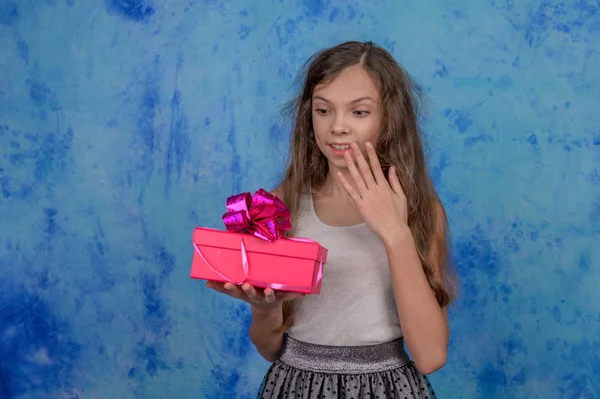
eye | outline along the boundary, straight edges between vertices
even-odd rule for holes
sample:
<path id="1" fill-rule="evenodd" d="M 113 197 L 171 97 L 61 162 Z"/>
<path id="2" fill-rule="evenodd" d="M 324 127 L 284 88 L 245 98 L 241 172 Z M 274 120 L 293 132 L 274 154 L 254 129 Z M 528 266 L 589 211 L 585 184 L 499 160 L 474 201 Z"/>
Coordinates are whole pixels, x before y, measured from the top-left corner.
<path id="1" fill-rule="evenodd" d="M 329 112 L 328 110 L 322 108 L 318 108 L 314 110 L 316 111 L 315 112 L 320 115 L 322 116 L 326 116 Z"/>
<path id="2" fill-rule="evenodd" d="M 356 110 L 358 111 L 354 111 L 354 114 L 359 117 L 365 117 L 369 115 L 370 113 L 369 111 L 361 110 Z"/>

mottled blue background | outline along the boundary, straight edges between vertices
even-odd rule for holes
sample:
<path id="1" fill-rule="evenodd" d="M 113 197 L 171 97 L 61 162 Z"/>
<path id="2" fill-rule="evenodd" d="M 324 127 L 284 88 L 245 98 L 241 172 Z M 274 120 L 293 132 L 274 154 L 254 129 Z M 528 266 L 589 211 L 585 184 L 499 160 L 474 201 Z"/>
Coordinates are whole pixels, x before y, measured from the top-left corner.
<path id="1" fill-rule="evenodd" d="M 231 193 L 273 187 L 281 172 L 289 138 L 277 111 L 291 97 L 290 84 L 302 61 L 318 49 L 351 39 L 372 40 L 387 47 L 425 87 L 430 99 L 427 125 L 432 173 L 450 217 L 454 254 L 462 280 L 462 294 L 451 314 L 452 340 L 447 367 L 431 377 L 441 398 L 600 398 L 600 252 L 592 246 L 600 242 L 600 7 L 597 0 L 547 1 L 495 0 L 329 1 L 61 0 L 0 0 L 0 398 L 252 398 L 268 365 L 254 350 L 246 335 L 250 317 L 247 306 L 209 292 L 201 282 L 189 279 L 192 228 L 198 225 L 220 227 L 225 198 Z"/>

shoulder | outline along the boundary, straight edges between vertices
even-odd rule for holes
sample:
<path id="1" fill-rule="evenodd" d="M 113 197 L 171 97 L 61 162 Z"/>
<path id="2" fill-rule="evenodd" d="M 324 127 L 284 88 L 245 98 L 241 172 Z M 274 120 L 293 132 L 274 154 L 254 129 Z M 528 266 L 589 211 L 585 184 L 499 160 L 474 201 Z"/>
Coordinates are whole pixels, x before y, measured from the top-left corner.
<path id="1" fill-rule="evenodd" d="M 275 195 L 280 198 L 283 196 L 283 191 L 281 186 L 279 186 L 270 191 L 271 194 Z"/>

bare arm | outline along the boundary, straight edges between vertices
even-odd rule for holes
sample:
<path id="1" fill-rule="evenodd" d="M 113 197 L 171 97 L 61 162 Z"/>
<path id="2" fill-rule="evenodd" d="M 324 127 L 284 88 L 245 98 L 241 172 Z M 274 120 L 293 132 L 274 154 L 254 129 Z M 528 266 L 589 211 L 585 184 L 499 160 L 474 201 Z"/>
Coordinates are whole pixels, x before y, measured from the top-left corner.
<path id="1" fill-rule="evenodd" d="M 277 358 L 283 344 L 284 331 L 277 331 L 283 322 L 283 316 L 282 301 L 278 301 L 278 306 L 271 310 L 263 310 L 251 305 L 252 313 L 252 321 L 249 333 L 251 340 L 263 358 L 273 363 Z M 270 192 L 280 198 L 283 193 L 279 187 Z M 265 289 L 265 294 L 268 292 Z"/>
<path id="2" fill-rule="evenodd" d="M 304 296 L 303 294 L 288 292 L 276 292 L 269 287 L 264 290 L 255 288 L 248 284 L 245 284 L 240 287 L 230 283 L 207 282 L 207 286 L 212 289 L 244 301 L 250 304 L 252 315 L 252 320 L 249 332 L 250 338 L 260 355 L 267 361 L 273 362 L 277 359 L 282 347 L 283 341 L 283 332 L 277 331 L 282 324 L 283 320 L 282 302 L 292 300 Z"/>
<path id="3" fill-rule="evenodd" d="M 405 233 L 400 235 L 392 241 L 385 243 L 398 313 L 407 347 L 418 369 L 425 374 L 429 374 L 441 368 L 446 362 L 449 339 L 449 328 L 446 308 L 441 308 L 423 270 L 410 229 L 406 229 Z M 440 223 L 437 229 L 436 234 L 446 234 Z"/>
<path id="4" fill-rule="evenodd" d="M 446 360 L 449 337 L 448 319 L 445 310 L 441 308 L 425 274 L 408 222 L 408 202 L 399 180 L 395 165 L 389 168 L 388 179 L 386 179 L 372 144 L 366 143 L 370 166 L 365 159 L 358 145 L 353 142 L 352 150 L 345 153 L 346 164 L 356 187 L 353 187 L 343 174 L 338 172 L 339 181 L 353 200 L 363 219 L 384 243 L 386 250 L 398 314 L 407 347 L 419 371 L 425 374 L 431 373 L 442 367 Z M 439 203 L 435 210 L 437 223 L 432 240 L 437 239 L 445 232 L 442 221 L 443 209 Z M 435 265 L 435 273 L 441 273 L 440 265 Z"/>
<path id="5" fill-rule="evenodd" d="M 244 301 L 250 304 L 252 319 L 249 334 L 251 341 L 255 346 L 260 355 L 267 361 L 274 362 L 277 358 L 282 348 L 284 332 L 279 330 L 283 323 L 283 309 L 282 305 L 284 301 L 288 301 L 305 296 L 302 294 L 287 292 L 275 292 L 272 288 L 261 289 L 257 289 L 248 284 L 244 284 L 240 287 L 230 283 L 207 282 L 207 287 L 219 292 Z M 270 192 L 281 198 L 282 192 L 279 188 Z"/>
<path id="6" fill-rule="evenodd" d="M 268 361 L 273 362 L 277 359 L 283 344 L 283 337 L 284 333 L 276 331 L 282 324 L 283 319 L 281 306 L 273 311 L 261 311 L 252 307 L 252 321 L 249 332 L 250 338 L 252 342 L 261 356 Z"/>

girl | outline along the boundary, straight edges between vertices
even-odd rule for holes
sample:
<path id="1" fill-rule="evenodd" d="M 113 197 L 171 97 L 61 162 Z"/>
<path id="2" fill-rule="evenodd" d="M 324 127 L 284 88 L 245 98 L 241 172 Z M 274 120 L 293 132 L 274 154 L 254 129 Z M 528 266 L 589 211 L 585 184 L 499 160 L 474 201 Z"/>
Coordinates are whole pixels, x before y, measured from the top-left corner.
<path id="1" fill-rule="evenodd" d="M 428 175 L 418 124 L 417 88 L 388 52 L 370 43 L 348 42 L 320 52 L 310 60 L 301 91 L 291 107 L 295 116 L 291 144 L 291 160 L 281 184 L 275 192 L 291 210 L 293 229 L 289 234 L 319 241 L 329 252 L 320 295 L 306 296 L 243 285 L 208 283 L 210 288 L 248 302 L 252 310 L 251 340 L 261 355 L 273 363 L 264 380 L 258 397 L 265 398 L 436 398 L 426 375 L 442 367 L 446 360 L 449 332 L 446 308 L 455 297 L 456 281 L 450 270 L 446 214 Z"/>

